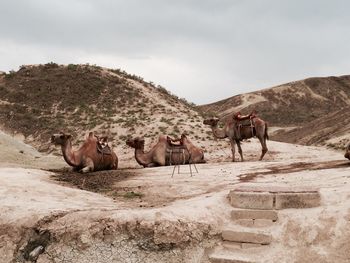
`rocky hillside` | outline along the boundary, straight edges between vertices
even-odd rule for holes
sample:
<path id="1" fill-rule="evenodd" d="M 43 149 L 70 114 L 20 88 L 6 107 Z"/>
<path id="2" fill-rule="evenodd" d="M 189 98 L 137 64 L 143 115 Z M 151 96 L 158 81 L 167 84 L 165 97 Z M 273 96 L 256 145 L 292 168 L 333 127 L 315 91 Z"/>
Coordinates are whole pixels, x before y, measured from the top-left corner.
<path id="1" fill-rule="evenodd" d="M 235 96 L 210 104 L 199 106 L 200 110 L 208 114 L 214 114 L 220 117 L 224 118 L 237 111 L 241 111 L 247 113 L 254 109 L 258 110 L 260 116 L 268 121 L 273 126 L 299 126 L 314 120 L 316 118 L 321 117 L 350 105 L 350 75 L 345 76 L 318 78 L 309 78 L 304 80 L 292 82 L 267 89 Z"/>
<path id="2" fill-rule="evenodd" d="M 324 145 L 335 148 L 340 149 L 344 149 L 349 142 L 350 144 L 350 107 L 344 107 L 343 109 L 333 112 L 327 115 L 323 116 L 305 124 L 300 127 L 289 130 L 284 130 L 282 129 L 276 132 L 273 137 L 274 140 L 282 141 L 291 143 L 295 143 L 309 145 Z"/>
<path id="3" fill-rule="evenodd" d="M 286 142 L 311 145 L 326 145 L 338 148 L 344 148 L 346 143 L 350 141 L 350 75 L 337 77 L 309 78 L 304 80 L 292 82 L 267 89 L 245 94 L 239 95 L 220 101 L 211 104 L 199 106 L 199 109 L 206 114 L 216 115 L 222 118 L 229 118 L 234 112 L 241 111 L 245 114 L 249 113 L 252 109 L 256 109 L 261 117 L 269 122 L 269 125 L 275 128 L 270 130 L 272 139 Z M 271 132 L 277 130 L 276 134 Z"/>
<path id="4" fill-rule="evenodd" d="M 159 134 L 169 134 L 175 136 L 184 131 L 188 132 L 193 140 L 199 142 L 211 137 L 209 131 L 203 126 L 200 114 L 194 109 L 193 105 L 169 93 L 165 88 L 146 82 L 141 78 L 123 71 L 103 68 L 89 65 L 75 65 L 71 64 L 66 66 L 49 63 L 44 65 L 21 66 L 18 71 L 0 75 L 0 121 L 4 130 L 11 133 L 23 134 L 26 140 L 44 152 L 53 149 L 49 142 L 51 134 L 60 131 L 72 133 L 78 141 L 82 140 L 88 131 L 96 131 L 100 134 L 105 134 L 112 138 L 115 145 L 125 146 L 125 139 L 129 136 L 144 136 L 148 142 L 157 139 Z"/>

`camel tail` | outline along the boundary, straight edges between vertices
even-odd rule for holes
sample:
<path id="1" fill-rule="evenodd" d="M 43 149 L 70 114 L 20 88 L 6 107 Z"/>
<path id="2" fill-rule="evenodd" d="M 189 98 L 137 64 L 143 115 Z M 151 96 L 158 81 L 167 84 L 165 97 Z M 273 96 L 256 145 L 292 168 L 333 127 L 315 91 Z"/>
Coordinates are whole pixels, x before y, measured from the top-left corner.
<path id="1" fill-rule="evenodd" d="M 268 126 L 266 122 L 265 124 L 265 128 L 264 137 L 265 139 L 269 140 L 268 130 Z"/>

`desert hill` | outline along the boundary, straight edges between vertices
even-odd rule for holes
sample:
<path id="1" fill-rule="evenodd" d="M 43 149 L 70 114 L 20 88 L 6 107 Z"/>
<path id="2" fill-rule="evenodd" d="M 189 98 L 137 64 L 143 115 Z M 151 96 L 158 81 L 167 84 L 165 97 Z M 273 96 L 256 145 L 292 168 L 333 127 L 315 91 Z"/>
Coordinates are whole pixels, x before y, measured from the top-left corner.
<path id="1" fill-rule="evenodd" d="M 21 66 L 19 70 L 0 74 L 0 118 L 2 129 L 9 133 L 23 135 L 26 141 L 41 151 L 49 152 L 55 149 L 49 142 L 51 134 L 60 131 L 70 132 L 76 139 L 75 144 L 80 143 L 88 131 L 95 131 L 109 136 L 119 152 L 130 153 L 125 144 L 126 138 L 130 136 L 145 136 L 147 144 L 153 144 L 157 139 L 159 134 L 169 134 L 175 136 L 187 131 L 193 141 L 203 147 L 204 141 L 213 139 L 210 129 L 202 124 L 203 118 L 200 113 L 207 115 L 216 115 L 222 118 L 229 118 L 233 112 L 240 111 L 247 113 L 254 109 L 258 110 L 261 117 L 269 122 L 271 138 L 280 141 L 310 145 L 315 144 L 343 148 L 350 138 L 349 131 L 350 109 L 350 76 L 312 78 L 288 83 L 267 89 L 239 95 L 214 103 L 195 107 L 195 105 L 170 93 L 164 88 L 118 69 L 109 69 L 91 65 L 60 65 L 53 63 L 42 65 Z"/>
<path id="2" fill-rule="evenodd" d="M 279 130 L 276 134 L 272 134 L 272 139 L 287 142 L 310 145 L 314 144 L 321 145 L 326 145 L 339 148 L 343 148 L 345 143 L 350 140 L 350 136 L 349 132 L 350 128 L 350 113 L 349 109 L 350 105 L 350 75 L 335 77 L 312 78 L 288 83 L 267 89 L 235 96 L 210 104 L 199 106 L 199 109 L 206 114 L 215 115 L 223 119 L 231 116 L 233 112 L 241 111 L 246 114 L 255 109 L 259 112 L 259 116 L 268 121 L 270 126 L 275 127 Z"/>
<path id="3" fill-rule="evenodd" d="M 311 145 L 324 145 L 335 148 L 342 149 L 350 142 L 350 107 L 345 107 L 340 110 L 333 112 L 309 122 L 305 124 L 300 127 L 289 130 L 284 130 L 282 129 L 276 132 L 273 136 L 274 140 L 300 144 Z"/>
<path id="4" fill-rule="evenodd" d="M 202 117 L 194 108 L 192 104 L 168 92 L 165 88 L 146 82 L 141 78 L 127 73 L 121 70 L 108 69 L 90 65 L 69 65 L 65 66 L 52 63 L 37 65 L 21 66 L 19 70 L 0 75 L 0 120 L 5 131 L 24 135 L 26 141 L 42 151 L 48 151 L 53 149 L 49 142 L 51 134 L 60 131 L 70 132 L 79 141 L 91 130 L 108 135 L 113 139 L 114 145 L 125 148 L 125 139 L 129 136 L 144 136 L 148 142 L 157 139 L 159 134 L 170 134 L 175 136 L 184 131 L 188 132 L 192 140 L 199 142 L 209 136 L 208 131 L 202 123 Z"/>
<path id="5" fill-rule="evenodd" d="M 237 111 L 243 111 L 245 114 L 254 109 L 258 110 L 260 116 L 270 122 L 274 126 L 298 126 L 335 111 L 342 109 L 343 107 L 350 106 L 350 75 L 345 76 L 317 78 L 310 78 L 303 80 L 288 83 L 267 89 L 249 93 L 238 95 L 210 104 L 199 106 L 199 109 L 206 113 L 210 113 L 215 114 L 222 118 L 226 117 Z"/>

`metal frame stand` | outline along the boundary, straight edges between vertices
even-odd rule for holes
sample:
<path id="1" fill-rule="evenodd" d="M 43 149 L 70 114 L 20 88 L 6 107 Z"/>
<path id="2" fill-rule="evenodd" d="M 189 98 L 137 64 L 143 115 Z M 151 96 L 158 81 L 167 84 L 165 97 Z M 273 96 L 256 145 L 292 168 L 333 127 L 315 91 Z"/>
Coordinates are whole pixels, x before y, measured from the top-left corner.
<path id="1" fill-rule="evenodd" d="M 197 174 L 198 172 L 198 171 L 196 167 L 195 163 L 192 163 L 191 153 L 189 152 L 187 148 L 186 149 L 189 154 L 189 164 L 188 164 L 189 166 L 191 178 L 193 176 L 192 169 L 191 165 L 193 165 L 196 171 Z M 182 165 L 178 164 L 175 164 L 173 170 L 172 175 L 171 177 L 173 178 L 175 171 L 176 167 L 178 167 L 178 174 L 180 174 L 180 166 Z M 171 159 L 171 156 L 170 157 Z"/>

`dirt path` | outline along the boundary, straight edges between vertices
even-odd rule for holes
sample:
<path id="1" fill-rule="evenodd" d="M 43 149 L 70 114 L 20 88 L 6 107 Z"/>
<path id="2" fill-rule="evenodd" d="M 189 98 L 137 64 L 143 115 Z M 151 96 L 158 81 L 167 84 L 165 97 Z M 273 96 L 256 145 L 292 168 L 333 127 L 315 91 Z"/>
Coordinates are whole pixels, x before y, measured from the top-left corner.
<path id="1" fill-rule="evenodd" d="M 210 185 L 205 183 L 205 179 L 200 182 L 196 180 L 195 176 L 201 176 L 194 173 L 194 179 L 189 176 L 188 172 L 189 166 L 182 166 L 179 174 L 175 173 L 176 180 L 169 178 L 174 184 L 181 183 L 200 183 L 202 188 L 200 191 L 195 191 L 189 192 L 181 196 L 180 192 L 169 185 L 155 182 L 156 187 L 150 186 L 145 179 L 144 183 L 140 182 L 143 175 L 148 173 L 148 169 L 123 169 L 115 171 L 104 171 L 87 174 L 83 174 L 64 169 L 48 170 L 55 173 L 50 177 L 61 184 L 61 185 L 98 193 L 111 198 L 116 202 L 120 202 L 127 203 L 130 207 L 159 207 L 168 205 L 173 202 L 179 200 L 187 200 L 199 196 L 217 192 L 241 182 L 252 182 L 258 177 L 265 177 L 271 175 L 279 175 L 290 174 L 303 171 L 325 170 L 329 169 L 346 168 L 350 168 L 350 162 L 337 160 L 332 161 L 310 162 L 298 162 L 290 164 L 273 164 L 267 163 L 263 168 L 253 172 L 242 171 L 238 176 L 234 176 L 229 183 L 222 182 L 210 187 L 203 187 Z M 199 165 L 201 173 L 214 165 Z M 160 168 L 168 174 L 174 168 L 171 167 L 167 168 Z M 161 194 L 160 189 L 168 188 L 166 194 Z M 223 169 L 221 171 L 223 174 L 228 173 L 229 168 Z M 138 181 L 138 185 L 124 182 Z M 233 166 L 228 163 L 222 166 Z M 149 188 L 153 189 L 150 192 Z"/>
<path id="2" fill-rule="evenodd" d="M 191 177 L 188 166 L 181 166 L 180 172 L 171 177 L 173 167 L 164 167 L 141 169 L 120 169 L 116 171 L 105 171 L 83 175 L 68 171 L 61 159 L 61 166 L 49 172 L 41 169 L 50 169 L 50 158 L 45 162 L 35 162 L 47 157 L 34 158 L 28 153 L 14 152 L 15 159 L 2 162 L 0 170 L 0 252 L 6 262 L 11 262 L 15 258 L 22 257 L 21 262 L 38 241 L 45 246 L 45 251 L 39 258 L 38 263 L 57 262 L 101 262 L 124 262 L 134 257 L 130 262 L 189 262 L 207 262 L 198 260 L 218 241 L 217 236 L 221 229 L 229 223 L 232 208 L 227 201 L 228 191 L 242 184 L 253 186 L 309 186 L 320 188 L 322 203 L 320 207 L 298 211 L 292 209 L 279 212 L 279 230 L 274 232 L 277 241 L 273 245 L 282 259 L 289 258 L 319 262 L 326 258 L 326 262 L 347 262 L 349 249 L 343 245 L 349 240 L 350 197 L 350 166 L 341 153 L 322 148 L 301 146 L 274 142 L 269 142 L 270 151 L 263 162 L 256 161 L 261 148 L 257 141 L 244 144 L 245 162 L 229 163 L 229 157 L 222 157 L 222 148 L 207 154 L 212 163 L 196 165 L 199 173 Z M 41 168 L 37 169 L 20 168 L 24 155 L 29 166 Z M 12 168 L 4 167 L 10 162 Z M 306 251 L 304 247 L 313 247 Z"/>
<path id="3" fill-rule="evenodd" d="M 282 174 L 293 173 L 302 171 L 321 170 L 331 169 L 344 168 L 350 168 L 350 162 L 346 161 L 338 160 L 333 161 L 313 162 L 297 162 L 292 164 L 284 165 L 274 165 L 267 167 L 268 171 L 243 174 L 239 176 L 240 182 L 248 182 L 254 180 L 257 176 L 261 176 L 275 174 Z"/>

